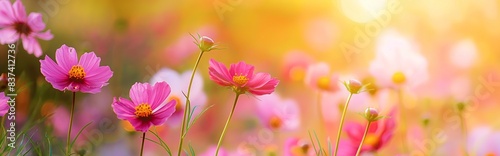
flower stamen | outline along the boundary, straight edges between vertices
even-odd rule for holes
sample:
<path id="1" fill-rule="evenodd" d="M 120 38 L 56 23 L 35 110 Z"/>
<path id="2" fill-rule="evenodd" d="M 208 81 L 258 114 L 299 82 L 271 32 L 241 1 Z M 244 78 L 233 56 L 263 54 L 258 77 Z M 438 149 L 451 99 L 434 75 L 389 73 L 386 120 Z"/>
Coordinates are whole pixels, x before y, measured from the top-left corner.
<path id="1" fill-rule="evenodd" d="M 152 110 L 150 105 L 145 103 L 143 103 L 135 107 L 135 113 L 133 113 L 137 116 L 135 117 L 142 118 L 149 118 L 152 114 Z"/>
<path id="2" fill-rule="evenodd" d="M 233 76 L 233 81 L 240 86 L 241 86 L 247 83 L 249 79 L 244 75 L 237 75 Z"/>
<path id="3" fill-rule="evenodd" d="M 86 75 L 86 74 L 82 66 L 80 65 L 76 65 L 72 66 L 72 67 L 68 73 L 69 77 L 69 79 L 75 82 L 82 82 L 84 79 Z"/>

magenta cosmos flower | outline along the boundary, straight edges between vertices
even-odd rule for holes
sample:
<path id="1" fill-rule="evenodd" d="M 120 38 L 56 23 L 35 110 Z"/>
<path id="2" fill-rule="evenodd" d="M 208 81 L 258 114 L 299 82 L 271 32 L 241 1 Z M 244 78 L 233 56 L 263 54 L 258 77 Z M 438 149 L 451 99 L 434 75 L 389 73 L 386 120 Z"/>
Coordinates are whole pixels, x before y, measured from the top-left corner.
<path id="1" fill-rule="evenodd" d="M 305 78 L 305 83 L 312 88 L 315 89 L 322 91 L 333 92 L 338 90 L 339 88 L 339 76 L 336 74 L 332 74 L 330 70 L 330 68 L 328 64 L 324 62 L 320 62 L 320 63 L 313 64 L 308 67 Z"/>
<path id="2" fill-rule="evenodd" d="M 148 83 L 136 83 L 131 87 L 129 95 L 131 100 L 126 99 L 119 97 L 118 99 L 114 98 L 112 105 L 113 110 L 117 115 L 118 119 L 126 120 L 130 122 L 136 131 L 147 132 L 149 128 L 153 125 L 160 125 L 166 122 L 166 121 L 175 111 L 176 101 L 172 100 L 168 101 L 167 98 L 171 91 L 170 86 L 165 82 L 158 82 L 152 86 Z"/>
<path id="3" fill-rule="evenodd" d="M 56 59 L 57 63 L 53 61 L 50 57 L 46 56 L 44 60 L 40 60 L 42 73 L 45 77 L 47 81 L 51 83 L 54 88 L 63 91 L 68 90 L 74 92 L 80 91 L 84 93 L 96 93 L 100 92 L 102 87 L 107 85 L 108 80 L 112 77 L 113 73 L 108 66 L 99 66 L 101 59 L 96 56 L 94 52 L 84 53 L 78 61 L 77 53 L 74 48 L 63 45 L 56 51 Z"/>
<path id="4" fill-rule="evenodd" d="M 383 147 L 388 144 L 392 137 L 395 132 L 396 124 L 395 118 L 396 109 L 393 108 L 389 114 L 388 119 L 384 119 L 373 122 L 370 126 L 362 148 L 360 153 L 368 152 L 372 152 L 377 151 Z M 356 123 L 352 122 L 353 123 L 347 123 L 344 129 L 347 133 L 348 137 L 348 140 L 342 140 L 339 147 L 340 150 L 339 153 L 343 153 L 346 155 L 355 155 L 358 147 L 363 137 L 364 132 L 367 124 Z M 350 152 L 352 154 L 346 154 Z"/>
<path id="5" fill-rule="evenodd" d="M 277 130 L 290 131 L 295 130 L 299 127 L 300 123 L 300 115 L 299 108 L 297 102 L 291 99 L 283 99 L 276 93 L 260 96 L 257 102 L 258 112 L 259 118 L 262 124 L 266 127 L 272 130 Z"/>
<path id="6" fill-rule="evenodd" d="M 42 55 L 42 51 L 40 46 L 36 38 L 39 38 L 43 40 L 49 40 L 53 38 L 53 36 L 49 30 L 42 32 L 45 28 L 45 24 L 42 20 L 42 15 L 39 13 L 31 13 L 27 15 L 24 7 L 21 1 L 17 0 L 12 6 L 9 0 L 0 0 L 0 44 L 10 44 L 15 42 L 21 39 L 23 44 L 24 49 L 30 54 L 34 54 L 36 57 L 40 57 Z"/>
<path id="7" fill-rule="evenodd" d="M 4 116 L 8 111 L 10 107 L 9 106 L 7 102 L 8 102 L 9 98 L 10 97 L 5 96 L 5 93 L 4 92 L 0 92 L 0 116 Z"/>
<path id="8" fill-rule="evenodd" d="M 231 64 L 229 71 L 225 66 L 225 65 L 212 59 L 211 59 L 209 63 L 209 75 L 211 80 L 222 86 L 226 86 L 230 87 L 238 94 L 243 94 L 249 92 L 255 95 L 260 95 L 269 94 L 273 92 L 278 84 L 279 80 L 272 78 L 270 74 L 266 73 L 254 73 L 254 66 L 247 64 L 244 62 L 239 62 L 235 64 Z"/>

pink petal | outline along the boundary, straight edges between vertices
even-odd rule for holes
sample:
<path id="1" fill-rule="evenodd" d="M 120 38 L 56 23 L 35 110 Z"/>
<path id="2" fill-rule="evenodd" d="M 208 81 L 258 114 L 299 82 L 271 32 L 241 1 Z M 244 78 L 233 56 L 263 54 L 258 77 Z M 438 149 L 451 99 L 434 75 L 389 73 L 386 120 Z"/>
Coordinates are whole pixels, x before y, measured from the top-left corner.
<path id="1" fill-rule="evenodd" d="M 38 42 L 34 37 L 30 36 L 24 36 L 24 34 L 21 38 L 23 42 L 23 46 L 26 51 L 30 54 L 34 54 L 36 57 L 40 57 L 42 54 L 41 48 Z"/>
<path id="2" fill-rule="evenodd" d="M 87 73 L 95 68 L 99 67 L 100 62 L 101 60 L 100 58 L 96 56 L 94 52 L 89 52 L 91 53 L 86 52 L 88 53 L 85 53 L 81 56 L 78 64 L 82 66 L 83 67 L 85 72 Z"/>
<path id="3" fill-rule="evenodd" d="M 40 60 L 41 65 L 40 66 L 41 72 L 45 77 L 46 80 L 50 83 L 51 83 L 54 88 L 59 90 L 62 91 L 69 85 L 68 74 L 67 76 L 67 71 L 65 71 L 58 65 L 49 57 L 47 56 L 46 55 L 44 60 Z"/>
<path id="4" fill-rule="evenodd" d="M 16 20 L 22 21 L 26 21 L 26 17 L 27 19 L 25 8 L 20 0 L 16 0 L 16 2 L 14 2 L 13 7 L 13 12 L 15 16 L 18 19 Z"/>
<path id="5" fill-rule="evenodd" d="M 346 123 L 343 130 L 346 131 L 347 134 L 351 140 L 353 140 L 354 143 L 358 143 L 360 142 L 362 138 L 364 133 L 365 127 L 360 124 L 352 122 L 348 123 Z"/>
<path id="6" fill-rule="evenodd" d="M 53 37 L 53 33 L 52 35 L 50 30 L 48 30 L 44 32 L 39 32 L 35 34 L 34 35 L 38 38 L 42 39 L 43 40 L 51 40 Z"/>
<path id="7" fill-rule="evenodd" d="M 19 38 L 19 34 L 17 34 L 17 31 L 12 27 L 5 27 L 7 28 L 0 29 L 0 44 L 8 44 L 15 43 Z"/>
<path id="8" fill-rule="evenodd" d="M 267 80 L 265 79 L 260 79 L 254 80 L 256 81 L 252 83 L 252 86 L 249 86 L 249 92 L 255 95 L 260 95 L 269 94 L 273 92 L 278 84 L 279 84 L 279 80 L 272 78 L 268 78 Z M 264 83 L 263 85 L 261 84 Z M 258 87 L 253 87 L 256 86 Z"/>
<path id="9" fill-rule="evenodd" d="M 160 107 L 162 103 L 166 103 L 167 98 L 169 95 L 171 91 L 170 86 L 165 82 L 158 82 L 152 86 L 150 90 L 148 90 L 148 103 L 152 106 L 150 107 L 154 110 L 159 109 L 156 107 Z"/>
<path id="10" fill-rule="evenodd" d="M 106 86 L 107 85 L 109 80 L 113 75 L 113 73 L 108 66 L 105 66 L 101 67 L 93 68 L 92 71 L 88 71 L 86 74 L 85 81 L 84 85 L 81 91 L 84 92 L 88 93 L 92 93 L 94 94 L 100 92 L 102 87 Z"/>
<path id="11" fill-rule="evenodd" d="M 140 104 L 147 103 L 148 103 L 149 91 L 151 87 L 149 84 L 150 83 L 135 83 L 131 88 L 129 94 L 129 96 L 135 105 L 136 106 Z"/>
<path id="12" fill-rule="evenodd" d="M 161 105 L 158 107 L 152 112 L 154 112 L 153 119 L 150 121 L 155 125 L 160 125 L 164 123 L 175 111 L 175 107 L 176 103 L 174 100 L 172 100 L 166 104 L 162 105 Z"/>
<path id="13" fill-rule="evenodd" d="M 9 98 L 10 97 L 6 97 L 4 92 L 0 92 L 0 116 L 4 116 L 8 111 L 10 107 L 7 102 L 8 102 Z"/>
<path id="14" fill-rule="evenodd" d="M 30 13 L 28 17 L 28 19 L 27 23 L 29 27 L 30 27 L 33 32 L 39 32 L 45 29 L 46 26 L 44 22 L 43 24 L 42 17 L 43 16 L 39 13 Z"/>
<path id="15" fill-rule="evenodd" d="M 8 25 L 9 25 L 13 24 L 16 20 L 14 16 L 15 16 L 10 1 L 6 0 L 0 0 L 0 27 L 5 27 Z"/>
<path id="16" fill-rule="evenodd" d="M 229 75 L 229 71 L 227 69 L 223 64 L 218 62 L 213 59 L 212 58 L 209 62 L 209 73 L 210 79 L 217 83 L 218 84 L 224 86 L 231 86 L 232 84 L 232 76 Z"/>
<path id="17" fill-rule="evenodd" d="M 143 132 L 143 133 L 147 132 L 152 125 L 153 124 L 149 121 L 144 121 L 137 118 L 133 118 L 128 120 L 132 125 L 135 129 L 137 131 Z"/>
<path id="18" fill-rule="evenodd" d="M 135 116 L 135 111 L 134 104 L 130 101 L 126 99 L 120 97 L 118 100 L 115 98 L 113 98 L 113 101 L 112 106 L 113 110 L 117 116 L 118 119 L 127 120 L 133 119 L 137 116 Z"/>
<path id="19" fill-rule="evenodd" d="M 68 71 L 69 72 L 72 67 L 78 63 L 78 59 L 77 54 L 74 48 L 73 47 L 69 47 L 64 44 L 60 48 L 56 50 L 56 59 L 57 63 L 64 71 Z"/>
<path id="20" fill-rule="evenodd" d="M 235 64 L 231 64 L 229 71 L 229 74 L 234 76 L 235 75 L 243 75 L 250 79 L 252 78 L 254 70 L 254 66 L 247 64 L 244 62 L 242 61 Z"/>

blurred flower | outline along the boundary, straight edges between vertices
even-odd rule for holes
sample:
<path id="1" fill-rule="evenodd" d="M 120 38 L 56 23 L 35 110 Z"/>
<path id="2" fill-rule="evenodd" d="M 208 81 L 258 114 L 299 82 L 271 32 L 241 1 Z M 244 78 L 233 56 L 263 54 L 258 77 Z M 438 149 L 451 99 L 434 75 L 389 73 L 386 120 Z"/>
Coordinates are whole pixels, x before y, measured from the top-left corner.
<path id="1" fill-rule="evenodd" d="M 359 81 L 355 79 L 351 79 L 342 83 L 344 83 L 344 85 L 348 91 L 352 94 L 358 94 L 362 92 L 366 91 L 366 87 L 371 84 L 369 84 L 361 85 L 363 84 Z"/>
<path id="2" fill-rule="evenodd" d="M 475 43 L 470 39 L 463 39 L 454 44 L 449 53 L 449 60 L 452 65 L 461 69 L 466 69 L 471 67 L 475 62 L 477 58 L 477 49 Z"/>
<path id="3" fill-rule="evenodd" d="M 202 156 L 214 156 L 216 152 L 216 146 L 210 146 L 206 151 L 199 155 Z M 218 155 L 221 156 L 227 156 L 231 155 L 223 148 L 220 148 L 219 151 Z"/>
<path id="4" fill-rule="evenodd" d="M 4 116 L 8 111 L 10 107 L 8 103 L 7 103 L 10 98 L 4 95 L 6 94 L 4 92 L 0 92 L 0 116 Z"/>
<path id="5" fill-rule="evenodd" d="M 398 87 L 402 85 L 412 88 L 420 85 L 428 79 L 427 61 L 418 51 L 418 47 L 411 41 L 394 30 L 388 30 L 380 36 L 377 42 L 376 53 L 375 59 L 371 62 L 370 69 L 371 74 L 375 77 L 380 86 L 387 87 Z"/>
<path id="6" fill-rule="evenodd" d="M 298 138 L 288 138 L 285 142 L 284 153 L 283 151 L 284 156 L 312 156 L 315 154 L 313 149 L 312 149 L 311 145 L 307 142 Z"/>
<path id="7" fill-rule="evenodd" d="M 189 34 L 185 34 L 179 37 L 165 48 L 165 53 L 164 58 L 167 59 L 168 63 L 172 65 L 177 65 L 181 64 L 188 58 L 192 55 L 199 51 L 200 49 L 199 45 L 193 44 L 193 37 Z M 217 40 L 217 34 L 215 29 L 211 26 L 204 26 L 195 31 L 196 32 L 205 36 L 210 36 L 212 40 Z"/>
<path id="8" fill-rule="evenodd" d="M 170 126 L 175 127 L 179 127 L 182 121 L 183 116 L 186 105 L 186 99 L 183 93 L 186 93 L 189 84 L 191 73 L 193 71 L 186 71 L 181 74 L 171 69 L 167 68 L 162 68 L 151 78 L 150 83 L 153 84 L 159 82 L 165 81 L 170 83 L 171 92 L 167 99 L 174 100 L 176 101 L 175 111 L 166 123 Z M 190 96 L 191 108 L 197 107 L 194 112 L 193 117 L 197 116 L 203 109 L 203 107 L 206 103 L 207 99 L 206 95 L 203 90 L 204 82 L 203 84 L 203 79 L 197 72 L 194 77 Z"/>
<path id="9" fill-rule="evenodd" d="M 312 88 L 317 89 L 323 91 L 327 91 L 332 92 L 338 90 L 338 75 L 330 73 L 330 67 L 325 62 L 321 62 L 309 66 L 306 73 L 305 80 L 306 85 L 310 86 Z"/>
<path id="10" fill-rule="evenodd" d="M 270 74 L 266 73 L 254 73 L 254 66 L 247 64 L 244 62 L 239 62 L 231 65 L 229 70 L 221 63 L 211 59 L 210 62 L 209 71 L 210 79 L 218 84 L 222 86 L 226 86 L 230 87 L 238 94 L 243 94 L 247 92 L 247 91 L 255 95 L 260 95 L 269 94 L 273 92 L 278 84 L 279 80 L 272 78 Z"/>
<path id="11" fill-rule="evenodd" d="M 161 125 L 174 113 L 175 109 L 176 101 L 171 99 L 170 102 L 167 102 L 167 98 L 170 93 L 170 86 L 165 82 L 158 82 L 152 86 L 147 83 L 136 83 L 131 87 L 129 95 L 132 101 L 119 97 L 119 99 L 114 98 L 113 100 L 112 107 L 118 118 L 120 119 L 129 121 L 134 127 L 136 131 L 147 132 L 149 128 L 153 125 Z"/>
<path id="12" fill-rule="evenodd" d="M 491 156 L 500 155 L 500 147 L 499 149 L 500 141 L 500 131 L 495 131 L 488 127 L 475 127 L 469 134 L 467 147 L 468 147 L 469 154 L 481 156 Z"/>
<path id="13" fill-rule="evenodd" d="M 53 125 L 55 137 L 56 136 L 60 138 L 66 138 L 69 127 L 68 123 L 70 122 L 70 113 L 66 108 L 62 107 L 57 107 L 53 112 L 52 116 L 50 116 L 50 120 Z M 73 122 L 71 132 L 71 138 L 75 138 L 81 129 L 82 130 L 85 125 L 93 121 L 88 118 L 89 116 L 94 117 L 90 115 L 86 115 L 85 113 L 79 111 L 75 114 L 76 118 L 75 116 L 77 122 Z M 88 129 L 92 129 L 97 124 L 90 124 L 87 130 L 83 130 L 81 135 L 77 138 L 76 139 L 76 144 L 77 146 L 81 146 L 85 142 L 86 138 L 82 136 L 87 136 Z"/>
<path id="14" fill-rule="evenodd" d="M 47 81 L 51 83 L 54 88 L 63 91 L 68 90 L 74 92 L 92 93 L 94 94 L 100 92 L 102 87 L 108 85 L 107 81 L 112 77 L 113 73 L 108 66 L 99 66 L 101 59 L 94 54 L 94 52 L 84 53 L 81 57 L 79 61 L 78 60 L 77 54 L 74 48 L 63 45 L 56 51 L 56 57 L 57 65 L 50 57 L 46 56 L 44 60 L 40 60 L 41 66 L 41 71 Z"/>
<path id="15" fill-rule="evenodd" d="M 313 62 L 313 58 L 307 54 L 302 52 L 298 52 L 294 51 L 295 52 L 291 52 L 287 53 L 284 59 L 284 65 L 283 74 L 286 79 L 291 81 L 298 82 L 303 82 L 306 74 L 306 71 L 309 65 Z"/>
<path id="16" fill-rule="evenodd" d="M 373 122 L 370 126 L 362 148 L 361 153 L 366 152 L 371 152 L 376 151 L 388 144 L 394 133 L 396 127 L 396 123 L 395 118 L 396 109 L 394 109 L 388 114 L 388 119 L 380 120 Z M 355 153 L 362 139 L 365 129 L 365 125 L 363 124 L 351 122 L 346 124 L 345 130 L 348 135 L 348 140 L 344 144 L 340 144 L 340 149 L 344 149 L 347 151 L 351 151 L 351 149 Z"/>
<path id="17" fill-rule="evenodd" d="M 283 99 L 276 93 L 260 96 L 257 102 L 258 111 L 259 117 L 261 122 L 264 126 L 273 130 L 294 130 L 298 128 L 300 124 L 299 108 L 296 101 L 289 99 Z"/>
<path id="18" fill-rule="evenodd" d="M 42 51 L 40 46 L 36 38 L 39 38 L 43 40 L 49 40 L 53 38 L 53 36 L 50 31 L 42 32 L 45 28 L 45 24 L 42 20 L 42 15 L 39 13 L 30 13 L 27 17 L 26 13 L 25 8 L 21 1 L 17 0 L 11 5 L 10 1 L 6 0 L 0 0 L 0 14 L 2 15 L 0 18 L 0 44 L 9 44 L 14 43 L 20 39 L 22 40 L 23 46 L 26 51 L 30 54 L 34 54 L 36 57 L 40 57 L 42 55 Z"/>

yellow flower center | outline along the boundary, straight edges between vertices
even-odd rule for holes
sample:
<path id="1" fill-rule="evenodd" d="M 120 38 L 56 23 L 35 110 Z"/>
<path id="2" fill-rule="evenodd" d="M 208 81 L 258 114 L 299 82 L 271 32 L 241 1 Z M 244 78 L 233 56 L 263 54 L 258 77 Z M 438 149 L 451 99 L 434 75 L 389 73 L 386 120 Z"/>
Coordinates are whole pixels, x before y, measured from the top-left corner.
<path id="1" fill-rule="evenodd" d="M 170 96 L 168 101 L 174 100 L 176 104 L 175 106 L 175 110 L 176 112 L 183 109 L 182 106 L 182 104 L 180 98 L 177 96 L 173 95 L 171 96 Z"/>
<path id="2" fill-rule="evenodd" d="M 319 88 L 325 90 L 329 90 L 330 88 L 330 81 L 331 81 L 329 77 L 325 76 L 321 77 L 320 77 L 317 82 L 318 89 Z"/>
<path id="3" fill-rule="evenodd" d="M 399 71 L 399 72 L 394 73 L 392 77 L 392 81 L 396 84 L 402 84 L 406 82 L 406 76 L 403 74 L 405 73 L 403 73 Z"/>
<path id="4" fill-rule="evenodd" d="M 367 134 L 366 138 L 365 136 L 364 144 L 366 145 L 375 146 L 377 145 L 379 141 L 379 137 L 377 135 L 373 134 Z"/>
<path id="5" fill-rule="evenodd" d="M 274 116 L 270 118 L 269 123 L 271 128 L 276 129 L 280 128 L 283 124 L 283 123 L 282 119 L 278 118 L 280 117 Z"/>
<path id="6" fill-rule="evenodd" d="M 233 81 L 237 84 L 241 86 L 242 85 L 246 84 L 248 81 L 249 80 L 246 76 L 242 75 L 236 75 L 234 76 L 233 77 Z"/>
<path id="7" fill-rule="evenodd" d="M 84 79 L 86 75 L 86 73 L 84 71 L 83 67 L 80 65 L 76 65 L 72 66 L 72 67 L 68 73 L 69 77 L 70 80 L 76 82 L 82 82 Z"/>
<path id="8" fill-rule="evenodd" d="M 300 67 L 293 67 L 290 71 L 289 76 L 290 74 L 290 79 L 293 81 L 302 81 L 304 79 L 305 75 L 306 72 L 305 72 L 304 68 Z"/>
<path id="9" fill-rule="evenodd" d="M 486 156 L 496 156 L 496 154 L 492 152 L 488 153 L 487 152 Z"/>
<path id="10" fill-rule="evenodd" d="M 301 145 L 292 147 L 291 152 L 293 156 L 307 156 L 309 149 L 310 148 L 308 144 L 305 144 Z"/>
<path id="11" fill-rule="evenodd" d="M 150 105 L 145 103 L 143 103 L 135 107 L 135 113 L 136 117 L 141 118 L 149 118 L 152 114 L 152 110 Z"/>

